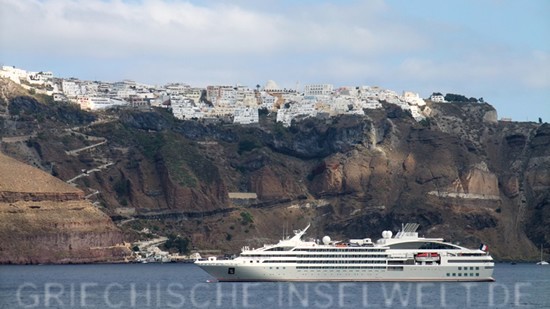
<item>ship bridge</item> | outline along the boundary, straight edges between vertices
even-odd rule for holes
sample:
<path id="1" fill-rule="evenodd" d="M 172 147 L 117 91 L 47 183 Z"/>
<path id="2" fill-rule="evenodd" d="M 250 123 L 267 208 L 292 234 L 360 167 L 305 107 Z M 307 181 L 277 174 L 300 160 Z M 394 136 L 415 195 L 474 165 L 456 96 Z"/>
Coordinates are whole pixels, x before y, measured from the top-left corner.
<path id="1" fill-rule="evenodd" d="M 443 242 L 443 238 L 426 238 L 418 236 L 417 230 L 420 225 L 417 223 L 408 223 L 403 225 L 400 231 L 394 236 L 393 235 L 392 231 L 382 231 L 382 238 L 377 240 L 377 244 L 383 246 L 390 246 L 394 244 L 400 243 L 411 242 Z"/>

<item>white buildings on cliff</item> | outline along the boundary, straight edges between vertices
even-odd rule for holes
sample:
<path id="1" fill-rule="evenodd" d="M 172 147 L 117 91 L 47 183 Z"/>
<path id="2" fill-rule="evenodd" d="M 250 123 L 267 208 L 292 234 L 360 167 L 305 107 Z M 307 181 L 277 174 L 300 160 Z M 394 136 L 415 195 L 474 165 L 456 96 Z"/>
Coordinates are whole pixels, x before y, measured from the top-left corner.
<path id="1" fill-rule="evenodd" d="M 236 108 L 234 112 L 234 123 L 241 124 L 249 124 L 258 123 L 259 121 L 259 112 L 257 107 L 253 107 L 241 106 L 237 108 Z"/>
<path id="2" fill-rule="evenodd" d="M 44 71 L 36 72 L 32 72 L 17 68 L 13 66 L 2 66 L 0 72 L 0 77 L 7 78 L 18 84 L 30 84 L 43 85 L 47 83 L 52 80 L 54 76 L 52 72 L 42 72 Z"/>
<path id="3" fill-rule="evenodd" d="M 2 66 L 2 70 L 0 70 L 0 77 L 6 78 L 9 79 L 18 84 L 21 84 L 21 79 L 26 79 L 28 74 L 27 71 L 15 67 L 9 66 Z"/>
<path id="4" fill-rule="evenodd" d="M 316 96 L 320 95 L 325 96 L 331 95 L 333 90 L 333 85 L 331 84 L 309 84 L 311 85 L 306 85 L 304 88 L 304 95 L 307 96 Z"/>
<path id="5" fill-rule="evenodd" d="M 252 89 L 241 85 L 210 85 L 205 88 L 192 87 L 188 84 L 174 83 L 163 86 L 154 86 L 142 84 L 129 80 L 111 83 L 96 81 L 85 81 L 74 78 L 67 79 L 55 78 L 51 72 L 29 72 L 13 67 L 3 66 L 0 72 L 0 76 L 10 79 L 27 87 L 39 87 L 48 90 L 50 94 L 54 94 L 56 100 L 68 100 L 77 104 L 83 109 L 94 110 L 106 109 L 115 107 L 146 108 L 153 106 L 171 108 L 173 115 L 179 119 L 193 119 L 214 118 L 223 119 L 239 124 L 253 124 L 259 122 L 259 108 L 276 114 L 276 120 L 288 127 L 295 118 L 317 117 L 321 115 L 329 117 L 344 114 L 364 115 L 368 109 L 381 109 L 384 102 L 397 105 L 406 110 L 418 121 L 425 118 L 422 112 L 425 102 L 416 92 L 404 91 L 400 96 L 394 91 L 375 86 L 344 86 L 336 88 L 331 84 L 305 84 L 303 93 L 290 89 L 281 89 L 274 81 L 269 80 L 262 89 L 259 85 Z M 444 96 L 435 92 L 429 99 L 435 102 L 444 102 Z"/>
<path id="6" fill-rule="evenodd" d="M 438 92 L 434 92 L 428 99 L 434 102 L 445 102 L 445 98 L 442 94 Z"/>
<path id="7" fill-rule="evenodd" d="M 84 95 L 82 96 L 77 96 L 76 100 L 80 106 L 81 109 L 95 111 L 99 110 L 103 110 L 115 107 L 125 106 L 129 104 L 125 101 L 117 99 L 105 97 L 99 97 Z"/>

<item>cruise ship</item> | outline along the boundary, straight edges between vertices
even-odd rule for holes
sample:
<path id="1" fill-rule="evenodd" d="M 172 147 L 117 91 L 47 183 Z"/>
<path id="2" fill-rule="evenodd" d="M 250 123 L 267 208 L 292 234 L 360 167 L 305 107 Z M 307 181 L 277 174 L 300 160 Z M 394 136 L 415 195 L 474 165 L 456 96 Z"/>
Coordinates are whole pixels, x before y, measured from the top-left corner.
<path id="1" fill-rule="evenodd" d="M 304 235 L 309 227 L 294 231 L 293 237 L 287 237 L 275 244 L 255 249 L 243 247 L 240 255 L 233 259 L 220 259 L 213 257 L 195 261 L 197 265 L 219 281 L 494 281 L 493 276 L 494 261 L 486 250 L 486 246 L 482 245 L 480 249 L 470 249 L 446 242 L 441 238 L 429 238 L 419 237 L 417 231 L 419 225 L 415 223 L 408 223 L 395 235 L 390 231 L 382 231 L 382 237 L 373 243 L 370 238 L 352 239 L 346 242 L 332 241 L 329 236 L 324 236 L 321 241 L 315 239 L 303 240 Z"/>

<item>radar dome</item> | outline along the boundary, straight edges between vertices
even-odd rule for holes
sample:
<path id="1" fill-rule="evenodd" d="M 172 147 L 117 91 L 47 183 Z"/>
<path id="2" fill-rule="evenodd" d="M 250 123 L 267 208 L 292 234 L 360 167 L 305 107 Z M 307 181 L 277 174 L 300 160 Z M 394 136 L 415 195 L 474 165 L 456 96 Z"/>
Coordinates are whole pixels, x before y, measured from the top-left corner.
<path id="1" fill-rule="evenodd" d="M 328 236 L 324 236 L 322 239 L 323 244 L 327 245 L 330 244 L 331 238 Z"/>
<path id="2" fill-rule="evenodd" d="M 391 238 L 391 236 L 392 232 L 390 231 L 386 231 L 388 230 L 382 232 L 382 237 L 385 239 Z"/>

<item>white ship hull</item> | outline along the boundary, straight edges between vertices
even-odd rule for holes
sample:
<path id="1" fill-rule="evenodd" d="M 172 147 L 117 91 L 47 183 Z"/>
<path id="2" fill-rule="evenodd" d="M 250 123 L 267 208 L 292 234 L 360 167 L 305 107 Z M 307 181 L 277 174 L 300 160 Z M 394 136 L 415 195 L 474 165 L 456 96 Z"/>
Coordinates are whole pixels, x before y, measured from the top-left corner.
<path id="1" fill-rule="evenodd" d="M 219 281 L 338 281 L 466 281 L 470 282 L 475 281 L 495 281 L 492 277 L 493 270 L 492 266 L 472 266 L 465 266 L 460 268 L 469 270 L 458 270 L 458 266 L 440 266 L 416 265 L 404 266 L 402 271 L 395 271 L 384 269 L 328 269 L 322 268 L 298 269 L 297 266 L 283 266 L 243 265 L 228 263 L 218 264 L 202 263 L 197 265 Z M 229 272 L 230 267 L 235 269 L 231 275 Z M 472 271 L 468 267 L 473 267 Z"/>

